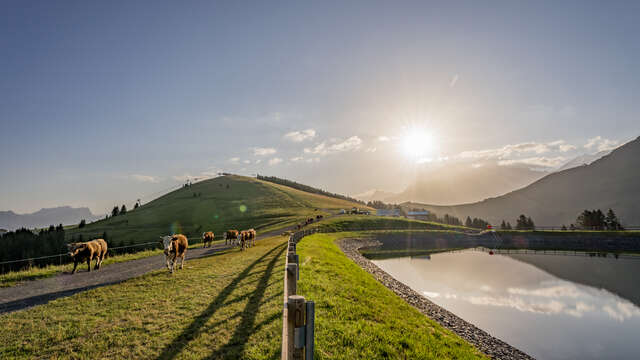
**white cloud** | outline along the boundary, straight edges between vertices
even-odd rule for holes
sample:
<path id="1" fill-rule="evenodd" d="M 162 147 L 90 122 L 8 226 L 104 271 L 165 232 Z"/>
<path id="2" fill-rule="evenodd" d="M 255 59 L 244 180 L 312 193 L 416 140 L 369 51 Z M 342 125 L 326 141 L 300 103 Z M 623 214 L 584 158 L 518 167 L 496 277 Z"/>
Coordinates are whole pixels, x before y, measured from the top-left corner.
<path id="1" fill-rule="evenodd" d="M 277 158 L 273 158 L 268 161 L 268 164 L 271 166 L 278 164 L 284 161 L 280 158 L 275 157 Z"/>
<path id="2" fill-rule="evenodd" d="M 392 140 L 387 136 L 378 136 L 377 140 L 382 142 L 386 142 Z"/>
<path id="3" fill-rule="evenodd" d="M 316 131 L 313 129 L 306 129 L 306 130 L 290 132 L 284 135 L 285 138 L 294 142 L 301 142 L 307 140 L 313 139 L 316 135 Z"/>
<path id="4" fill-rule="evenodd" d="M 294 157 L 289 160 L 293 162 L 298 162 L 304 160 L 304 158 L 300 156 L 296 157 Z"/>
<path id="5" fill-rule="evenodd" d="M 563 140 L 559 140 L 547 143 L 530 142 L 515 144 L 509 144 L 500 148 L 480 150 L 464 151 L 458 155 L 459 158 L 468 159 L 503 159 L 513 155 L 516 155 L 530 153 L 541 154 L 551 152 L 567 152 L 575 149 L 575 146 L 567 143 Z"/>
<path id="6" fill-rule="evenodd" d="M 180 175 L 175 175 L 171 177 L 174 179 L 174 180 L 183 182 L 193 178 L 195 177 L 187 173 L 186 174 Z"/>
<path id="7" fill-rule="evenodd" d="M 375 147 L 372 147 L 368 148 L 364 151 L 371 153 L 376 152 L 377 150 L 377 148 Z"/>
<path id="8" fill-rule="evenodd" d="M 519 159 L 501 160 L 498 161 L 498 165 L 503 166 L 523 165 L 528 166 L 532 166 L 544 168 L 554 168 L 559 166 L 563 164 L 567 161 L 566 157 L 559 156 L 557 157 L 532 157 Z"/>
<path id="9" fill-rule="evenodd" d="M 244 160 L 243 163 L 245 164 L 249 164 L 252 162 L 249 160 Z"/>
<path id="10" fill-rule="evenodd" d="M 309 158 L 305 160 L 307 163 L 318 162 L 320 161 L 320 159 L 316 157 L 317 158 Z"/>
<path id="11" fill-rule="evenodd" d="M 240 158 L 238 157 L 233 157 L 228 160 L 230 163 L 237 164 L 240 162 Z"/>
<path id="12" fill-rule="evenodd" d="M 259 156 L 263 156 L 275 154 L 278 151 L 274 148 L 253 148 L 253 151 L 254 155 Z"/>
<path id="13" fill-rule="evenodd" d="M 255 164 L 259 164 L 263 161 L 261 159 L 257 159 L 255 162 Z"/>
<path id="14" fill-rule="evenodd" d="M 362 144 L 362 140 L 357 136 L 353 136 L 344 140 L 337 139 L 333 139 L 330 143 L 324 142 L 321 143 L 312 148 L 305 148 L 304 153 L 323 155 L 333 154 L 341 152 L 354 151 L 359 149 Z"/>
<path id="15" fill-rule="evenodd" d="M 598 152 L 603 151 L 612 150 L 619 146 L 620 142 L 619 141 L 603 138 L 601 136 L 597 136 L 588 140 L 584 147 L 591 150 L 592 148 L 598 151 Z"/>
<path id="16" fill-rule="evenodd" d="M 152 176 L 148 175 L 134 174 L 130 176 L 133 180 L 140 182 L 155 183 L 157 183 L 161 180 L 157 177 Z"/>

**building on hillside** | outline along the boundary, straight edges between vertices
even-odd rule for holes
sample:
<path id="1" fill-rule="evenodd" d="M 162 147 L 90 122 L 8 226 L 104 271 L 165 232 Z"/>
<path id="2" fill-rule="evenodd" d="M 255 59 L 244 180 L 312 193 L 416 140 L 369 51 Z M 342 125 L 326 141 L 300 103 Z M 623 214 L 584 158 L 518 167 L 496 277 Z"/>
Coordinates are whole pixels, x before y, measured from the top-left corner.
<path id="1" fill-rule="evenodd" d="M 421 220 L 428 220 L 429 218 L 429 211 L 424 210 L 422 211 L 408 211 L 406 217 L 410 219 Z"/>
<path id="2" fill-rule="evenodd" d="M 400 210 L 398 209 L 377 209 L 376 211 L 376 215 L 379 216 L 399 217 L 401 216 Z"/>

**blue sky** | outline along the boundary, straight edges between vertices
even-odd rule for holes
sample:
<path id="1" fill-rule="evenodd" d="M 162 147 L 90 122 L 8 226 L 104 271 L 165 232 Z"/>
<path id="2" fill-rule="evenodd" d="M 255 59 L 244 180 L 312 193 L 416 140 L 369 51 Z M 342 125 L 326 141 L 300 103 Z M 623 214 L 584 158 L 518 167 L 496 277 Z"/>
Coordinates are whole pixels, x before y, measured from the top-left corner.
<path id="1" fill-rule="evenodd" d="M 354 194 L 375 188 L 397 191 L 407 184 L 413 172 L 434 162 L 486 159 L 549 168 L 582 153 L 607 148 L 639 136 L 640 53 L 640 2 L 529 2 L 497 1 L 483 4 L 473 1 L 334 2 L 154 1 L 5 1 L 0 16 L 0 208 L 24 212 L 55 205 L 90 206 L 94 212 L 104 212 L 116 203 L 132 204 L 134 200 L 174 186 L 188 177 L 202 177 L 223 170 L 247 174 L 261 173 L 286 177 L 337 192 Z M 427 134 L 429 145 L 418 155 L 402 150 L 413 133 Z"/>

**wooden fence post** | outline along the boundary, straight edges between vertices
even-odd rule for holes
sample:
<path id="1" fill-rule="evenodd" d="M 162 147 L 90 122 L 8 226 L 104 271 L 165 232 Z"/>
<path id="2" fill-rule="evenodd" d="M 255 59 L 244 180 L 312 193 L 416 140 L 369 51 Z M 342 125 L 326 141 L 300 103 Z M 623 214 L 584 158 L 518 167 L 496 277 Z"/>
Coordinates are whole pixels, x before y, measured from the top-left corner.
<path id="1" fill-rule="evenodd" d="M 288 312 L 288 353 L 290 359 L 299 360 L 304 360 L 304 350 L 305 334 L 304 327 L 306 315 L 305 302 L 305 298 L 297 295 L 293 295 L 288 298 L 287 306 Z"/>
<path id="2" fill-rule="evenodd" d="M 295 295 L 297 292 L 297 279 L 296 281 L 297 265 L 294 263 L 289 263 L 291 264 L 287 264 L 286 272 L 286 280 L 287 296 Z"/>

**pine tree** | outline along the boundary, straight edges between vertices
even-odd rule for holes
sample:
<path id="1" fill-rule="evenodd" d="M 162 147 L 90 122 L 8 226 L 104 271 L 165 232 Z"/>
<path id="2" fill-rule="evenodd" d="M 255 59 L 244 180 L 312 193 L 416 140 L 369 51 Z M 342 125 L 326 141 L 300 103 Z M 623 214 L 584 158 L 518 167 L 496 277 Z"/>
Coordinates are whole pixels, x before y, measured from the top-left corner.
<path id="1" fill-rule="evenodd" d="M 604 222 L 607 230 L 614 231 L 619 230 L 621 227 L 618 219 L 616 215 L 612 209 L 609 209 L 605 218 Z"/>
<path id="2" fill-rule="evenodd" d="M 507 226 L 504 219 L 503 221 L 502 219 L 502 222 L 500 226 L 500 229 L 503 230 L 507 230 Z"/>
<path id="3" fill-rule="evenodd" d="M 563 231 L 567 231 L 567 229 L 566 225 L 562 225 L 561 230 Z"/>
<path id="4" fill-rule="evenodd" d="M 120 211 L 119 212 L 119 208 L 116 206 L 112 209 L 111 216 L 113 217 L 118 216 Z"/>
<path id="5" fill-rule="evenodd" d="M 468 227 L 473 227 L 473 224 L 471 218 L 468 216 L 465 221 L 465 226 Z"/>
<path id="6" fill-rule="evenodd" d="M 511 224 L 509 223 L 511 222 L 507 222 L 506 227 L 507 230 L 511 230 L 513 229 Z"/>
<path id="7" fill-rule="evenodd" d="M 79 228 L 84 228 L 86 224 L 86 223 L 85 219 L 82 219 L 79 224 L 78 227 Z"/>
<path id="8" fill-rule="evenodd" d="M 120 210 L 120 215 L 123 215 L 127 213 L 127 209 L 125 205 L 123 204 Z"/>

